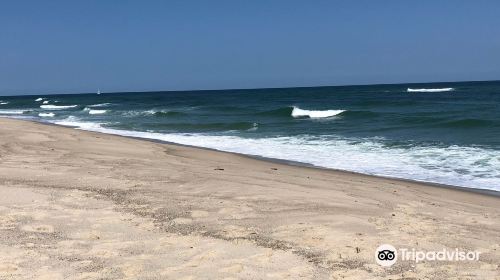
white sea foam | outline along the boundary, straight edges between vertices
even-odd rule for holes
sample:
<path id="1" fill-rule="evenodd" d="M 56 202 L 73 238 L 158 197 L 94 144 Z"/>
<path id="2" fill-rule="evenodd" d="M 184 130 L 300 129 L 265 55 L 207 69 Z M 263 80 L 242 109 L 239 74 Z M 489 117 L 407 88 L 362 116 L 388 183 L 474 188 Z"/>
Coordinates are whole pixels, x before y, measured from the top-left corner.
<path id="1" fill-rule="evenodd" d="M 500 191 L 500 151 L 474 147 L 458 146 L 436 147 L 427 147 L 419 146 L 402 148 L 386 147 L 381 139 L 349 139 L 305 136 L 297 137 L 281 137 L 252 139 L 233 136 L 222 136 L 199 134 L 165 134 L 149 132 L 129 131 L 106 128 L 98 123 L 83 122 L 74 117 L 54 122 L 59 124 L 77 127 L 81 129 L 121 135 L 159 140 L 232 152 L 301 162 L 323 167 L 391 177 L 412 179 L 416 180 L 460 186 L 480 188 Z"/>
<path id="2" fill-rule="evenodd" d="M 43 117 L 53 117 L 56 115 L 53 113 L 39 113 L 38 116 Z"/>
<path id="3" fill-rule="evenodd" d="M 43 104 L 48 104 L 49 102 L 50 101 L 47 100 L 43 101 Z"/>
<path id="4" fill-rule="evenodd" d="M 91 131 L 97 131 L 105 133 L 107 129 L 102 127 L 102 123 L 86 122 L 82 121 L 78 118 L 74 116 L 70 116 L 62 120 L 52 121 L 53 123 L 61 125 L 74 127 L 79 129 Z M 112 131 L 110 131 L 106 133 L 108 133 L 113 134 L 118 134 L 116 133 L 112 133 Z"/>
<path id="5" fill-rule="evenodd" d="M 42 105 L 39 107 L 43 109 L 56 110 L 65 109 L 74 108 L 78 106 L 76 105 L 64 105 L 66 106 L 60 105 Z"/>
<path id="6" fill-rule="evenodd" d="M 34 100 L 37 102 L 39 102 L 45 99 L 43 98 L 38 98 Z"/>
<path id="7" fill-rule="evenodd" d="M 253 127 L 246 130 L 248 131 L 257 131 L 258 129 L 258 123 L 253 123 L 252 126 Z"/>
<path id="8" fill-rule="evenodd" d="M 141 112 L 143 114 L 149 115 L 153 115 L 159 112 L 165 112 L 163 111 L 152 110 L 149 110 Z"/>
<path id="9" fill-rule="evenodd" d="M 10 103 L 8 102 L 6 102 L 0 101 L 0 105 L 6 105 Z"/>
<path id="10" fill-rule="evenodd" d="M 26 111 L 22 110 L 0 110 L 0 114 L 11 115 L 17 115 L 22 114 Z"/>
<path id="11" fill-rule="evenodd" d="M 87 111 L 90 115 L 103 114 L 104 114 L 108 111 L 106 110 L 101 110 L 91 109 L 87 107 L 83 109 L 85 110 L 83 111 Z"/>
<path id="12" fill-rule="evenodd" d="M 87 112 L 91 115 L 102 114 L 104 114 L 108 111 L 106 110 L 90 110 Z"/>
<path id="13" fill-rule="evenodd" d="M 342 113 L 346 111 L 344 110 L 321 110 L 323 111 L 317 110 L 307 110 L 301 109 L 297 107 L 293 107 L 293 109 L 291 115 L 293 117 L 301 117 L 318 118 L 322 118 L 331 117 Z"/>
<path id="14" fill-rule="evenodd" d="M 89 105 L 86 107 L 93 107 L 91 108 L 96 107 L 103 107 L 112 105 L 112 103 L 102 103 L 98 104 Z"/>
<path id="15" fill-rule="evenodd" d="M 455 89 L 453 88 L 425 88 L 415 89 L 409 88 L 408 87 L 407 92 L 445 92 L 452 91 Z"/>
<path id="16" fill-rule="evenodd" d="M 144 110 L 146 111 L 138 110 L 133 110 L 129 111 L 122 111 L 122 116 L 129 117 L 144 116 L 148 116 L 153 115 L 158 112 L 162 112 L 161 111 L 153 110 Z"/>

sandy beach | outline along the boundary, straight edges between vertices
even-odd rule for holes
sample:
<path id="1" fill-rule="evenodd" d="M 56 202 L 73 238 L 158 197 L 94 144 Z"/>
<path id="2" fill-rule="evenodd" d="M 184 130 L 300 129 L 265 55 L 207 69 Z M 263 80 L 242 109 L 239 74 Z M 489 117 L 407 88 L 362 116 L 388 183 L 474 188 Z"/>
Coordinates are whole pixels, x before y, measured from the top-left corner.
<path id="1" fill-rule="evenodd" d="M 0 279 L 500 279 L 500 197 L 473 192 L 344 172 L 296 166 L 260 160 L 234 154 L 115 136 L 20 120 L 1 118 L 0 126 Z M 456 249 L 481 251 L 480 260 L 455 262 L 425 261 L 417 264 L 404 260 L 386 269 L 375 262 L 375 249 L 382 244 L 425 250 Z"/>

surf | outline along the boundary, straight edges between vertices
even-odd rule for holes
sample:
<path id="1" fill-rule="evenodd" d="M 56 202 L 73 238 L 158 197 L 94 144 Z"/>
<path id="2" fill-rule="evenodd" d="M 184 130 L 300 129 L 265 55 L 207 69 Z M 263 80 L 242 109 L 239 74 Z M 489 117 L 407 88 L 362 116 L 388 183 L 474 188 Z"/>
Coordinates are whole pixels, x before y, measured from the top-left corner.
<path id="1" fill-rule="evenodd" d="M 291 113 L 291 116 L 295 118 L 301 117 L 318 118 L 326 118 L 338 115 L 346 111 L 347 110 L 309 110 L 301 109 L 297 107 L 293 107 L 293 109 Z"/>
<path id="2" fill-rule="evenodd" d="M 88 112 L 89 115 L 94 115 L 103 114 L 107 113 L 107 110 L 105 110 L 91 109 L 87 107 L 83 109 L 85 110 L 84 111 Z"/>
<path id="3" fill-rule="evenodd" d="M 50 109 L 54 110 L 65 109 L 74 108 L 78 106 L 79 105 L 41 105 L 40 108 L 45 109 Z"/>
<path id="4" fill-rule="evenodd" d="M 91 108 L 96 107 L 104 107 L 112 105 L 112 103 L 100 103 L 98 104 L 89 105 L 86 107 L 93 107 Z"/>
<path id="5" fill-rule="evenodd" d="M 53 113 L 39 113 L 38 116 L 43 117 L 53 117 L 56 115 Z"/>
<path id="6" fill-rule="evenodd" d="M 1 117 L 23 118 L 53 123 L 57 122 L 82 129 L 95 130 L 131 135 L 138 133 L 145 137 L 153 137 L 182 144 L 205 147 L 265 157 L 295 161 L 330 168 L 470 187 L 500 189 L 499 175 L 500 133 L 500 113 L 497 109 L 500 102 L 500 82 L 453 84 L 452 83 L 303 88 L 237 91 L 132 93 L 101 95 L 92 94 L 48 96 L 0 97 L 1 102 L 10 102 L 0 106 Z"/>
<path id="7" fill-rule="evenodd" d="M 450 87 L 448 88 L 413 88 L 407 88 L 407 92 L 447 92 L 452 91 L 455 89 Z"/>
<path id="8" fill-rule="evenodd" d="M 87 112 L 91 115 L 104 114 L 108 111 L 106 110 L 90 110 Z"/>
<path id="9" fill-rule="evenodd" d="M 23 114 L 28 111 L 22 110 L 0 110 L 0 114 L 11 115 L 19 115 Z"/>
<path id="10" fill-rule="evenodd" d="M 148 132 L 116 129 L 104 127 L 99 123 L 82 121 L 73 117 L 53 123 L 70 126 L 80 129 L 112 134 L 157 140 L 207 148 L 235 153 L 300 162 L 320 167 L 344 170 L 388 177 L 399 178 L 404 178 L 421 181 L 467 187 L 474 186 L 485 189 L 500 190 L 500 183 L 497 179 L 500 174 L 496 167 L 498 161 L 494 158 L 500 158 L 500 151 L 476 147 L 459 146 L 455 145 L 437 147 L 422 145 L 414 145 L 406 147 L 391 147 L 384 143 L 384 139 L 368 139 L 332 137 L 316 138 L 312 136 L 286 136 L 254 139 L 228 135 L 218 135 Z M 470 174 L 464 174 L 460 171 L 465 168 Z M 484 162 L 482 166 L 477 165 L 478 159 Z M 440 159 L 447 158 L 445 162 Z"/>
<path id="11" fill-rule="evenodd" d="M 155 112 L 151 114 L 157 117 L 169 117 L 183 115 L 186 113 L 174 111 L 155 111 Z"/>

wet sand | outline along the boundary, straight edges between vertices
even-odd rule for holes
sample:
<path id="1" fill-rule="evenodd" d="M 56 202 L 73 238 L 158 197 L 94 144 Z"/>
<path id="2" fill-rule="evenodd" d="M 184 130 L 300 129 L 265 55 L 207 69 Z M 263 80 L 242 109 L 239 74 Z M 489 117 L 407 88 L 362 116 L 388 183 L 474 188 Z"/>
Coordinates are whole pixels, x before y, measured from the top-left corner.
<path id="1" fill-rule="evenodd" d="M 343 172 L 288 165 L 203 149 L 158 143 L 18 120 L 1 118 L 0 124 L 0 279 L 389 279 L 500 279 L 500 197 L 418 183 Z M 450 262 L 398 262 L 389 268 L 383 268 L 374 261 L 375 248 L 384 243 L 421 250 L 463 249 L 481 251 L 480 261 Z"/>

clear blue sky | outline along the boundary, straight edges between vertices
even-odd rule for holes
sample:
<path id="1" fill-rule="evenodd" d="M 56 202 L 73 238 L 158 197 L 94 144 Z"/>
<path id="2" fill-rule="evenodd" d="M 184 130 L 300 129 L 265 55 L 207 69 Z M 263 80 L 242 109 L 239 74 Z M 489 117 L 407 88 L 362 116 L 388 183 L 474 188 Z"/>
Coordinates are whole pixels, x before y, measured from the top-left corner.
<path id="1" fill-rule="evenodd" d="M 257 1 L 230 0 L 226 1 L 103 1 L 2 1 L 0 9 L 0 94 L 94 92 L 99 87 L 104 91 L 128 91 L 245 88 L 412 82 L 500 79 L 500 1 L 429 1 Z"/>

